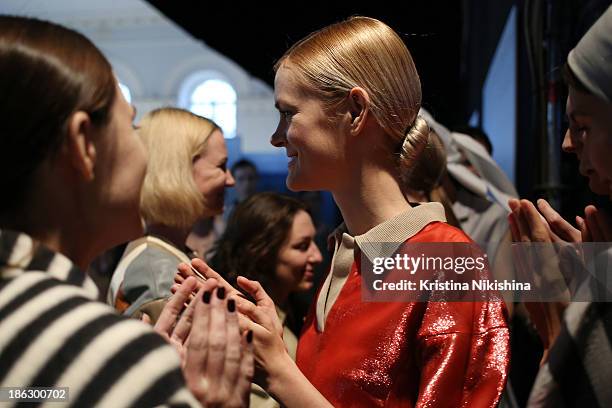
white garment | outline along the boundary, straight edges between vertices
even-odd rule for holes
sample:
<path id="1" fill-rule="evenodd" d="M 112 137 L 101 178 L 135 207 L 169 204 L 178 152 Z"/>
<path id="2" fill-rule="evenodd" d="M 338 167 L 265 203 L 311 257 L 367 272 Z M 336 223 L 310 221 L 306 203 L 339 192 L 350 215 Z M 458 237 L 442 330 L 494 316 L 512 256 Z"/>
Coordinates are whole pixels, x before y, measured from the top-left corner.
<path id="1" fill-rule="evenodd" d="M 482 145 L 467 135 L 449 131 L 446 127 L 439 123 L 422 107 L 419 113 L 425 118 L 430 126 L 440 137 L 444 144 L 447 155 L 447 168 L 449 173 L 463 186 L 474 193 L 496 204 L 509 211 L 508 199 L 519 197 L 513 184 L 503 171 L 491 157 Z M 463 155 L 474 166 L 480 177 L 461 164 Z"/>

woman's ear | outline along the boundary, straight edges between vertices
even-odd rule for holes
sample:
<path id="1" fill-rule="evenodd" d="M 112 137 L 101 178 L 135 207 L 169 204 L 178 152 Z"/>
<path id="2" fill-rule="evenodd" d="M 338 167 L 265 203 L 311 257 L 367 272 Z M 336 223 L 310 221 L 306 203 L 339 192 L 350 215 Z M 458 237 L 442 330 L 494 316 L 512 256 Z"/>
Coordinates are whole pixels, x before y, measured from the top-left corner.
<path id="1" fill-rule="evenodd" d="M 348 100 L 348 106 L 351 119 L 350 130 L 352 134 L 359 134 L 363 129 L 368 118 L 369 112 L 369 106 L 370 102 L 368 93 L 362 88 L 358 87 L 353 87 L 349 93 Z"/>
<path id="2" fill-rule="evenodd" d="M 96 149 L 93 140 L 93 127 L 89 115 L 82 111 L 77 111 L 71 115 L 68 121 L 68 132 L 65 149 L 71 164 L 78 174 L 86 181 L 93 181 L 95 174 L 94 170 L 96 162 Z"/>

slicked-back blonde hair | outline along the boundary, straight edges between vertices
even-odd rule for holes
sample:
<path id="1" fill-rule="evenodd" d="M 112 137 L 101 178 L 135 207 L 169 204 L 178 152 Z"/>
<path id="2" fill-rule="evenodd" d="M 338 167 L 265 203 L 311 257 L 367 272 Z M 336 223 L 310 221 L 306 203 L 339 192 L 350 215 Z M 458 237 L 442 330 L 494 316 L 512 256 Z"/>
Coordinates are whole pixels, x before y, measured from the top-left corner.
<path id="1" fill-rule="evenodd" d="M 209 136 L 216 130 L 221 130 L 214 122 L 185 110 L 176 108 L 162 108 L 149 112 L 140 123 L 139 134 L 148 151 L 149 157 L 148 167 L 141 195 L 141 212 L 147 224 L 159 224 L 180 228 L 189 228 L 206 213 L 205 202 L 193 179 L 192 165 L 194 158 L 204 150 Z"/>
<path id="2" fill-rule="evenodd" d="M 411 56 L 405 44 L 395 31 L 381 21 L 366 17 L 352 17 L 345 21 L 328 26 L 311 34 L 292 46 L 275 65 L 275 71 L 284 66 L 290 67 L 296 74 L 303 91 L 320 99 L 329 113 L 343 104 L 352 88 L 361 87 L 368 93 L 370 101 L 369 109 L 379 124 L 397 145 L 398 169 L 401 178 L 401 170 L 411 166 L 427 144 L 429 133 L 429 127 L 426 121 L 417 115 L 421 105 L 421 89 L 419 77 Z"/>

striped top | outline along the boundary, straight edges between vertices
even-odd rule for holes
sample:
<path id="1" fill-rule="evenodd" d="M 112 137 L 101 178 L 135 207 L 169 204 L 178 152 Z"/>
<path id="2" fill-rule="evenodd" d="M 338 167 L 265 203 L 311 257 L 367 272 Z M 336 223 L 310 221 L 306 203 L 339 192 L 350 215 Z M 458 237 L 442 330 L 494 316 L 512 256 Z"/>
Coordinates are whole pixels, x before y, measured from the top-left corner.
<path id="1" fill-rule="evenodd" d="M 148 326 L 136 320 L 120 317 L 108 306 L 96 301 L 98 291 L 92 280 L 63 255 L 53 252 L 24 234 L 0 229 L 0 387 L 68 387 L 69 406 L 147 407 L 154 406 L 200 406 L 185 386 L 178 355 L 173 347 L 169 345 Z"/>

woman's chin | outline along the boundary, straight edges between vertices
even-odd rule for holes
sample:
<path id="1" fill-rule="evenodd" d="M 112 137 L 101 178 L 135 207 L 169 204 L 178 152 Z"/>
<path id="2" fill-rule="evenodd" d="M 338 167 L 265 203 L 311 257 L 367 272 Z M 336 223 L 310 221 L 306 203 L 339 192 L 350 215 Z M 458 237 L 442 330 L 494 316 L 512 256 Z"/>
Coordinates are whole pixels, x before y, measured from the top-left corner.
<path id="1" fill-rule="evenodd" d="M 293 192 L 312 191 L 317 191 L 323 189 L 323 187 L 318 185 L 320 183 L 314 183 L 310 181 L 298 176 L 299 175 L 294 175 L 290 173 L 287 177 L 286 181 L 286 185 L 289 190 Z"/>
<path id="2" fill-rule="evenodd" d="M 202 215 L 202 218 L 208 218 L 215 217 L 215 216 L 223 214 L 224 211 L 223 202 L 213 204 L 211 207 L 210 204 L 206 204 L 205 207 L 204 211 Z"/>
<path id="3" fill-rule="evenodd" d="M 313 287 L 314 283 L 311 281 L 302 281 L 298 286 L 296 292 L 304 292 L 309 290 Z"/>
<path id="4" fill-rule="evenodd" d="M 289 173 L 286 180 L 286 185 L 289 190 L 293 192 L 298 192 L 303 190 L 301 184 L 297 178 L 293 174 Z"/>
<path id="5" fill-rule="evenodd" d="M 612 194 L 611 191 L 610 186 L 598 180 L 593 180 L 591 177 L 589 180 L 589 186 L 590 190 L 594 192 L 595 194 L 604 196 Z"/>

